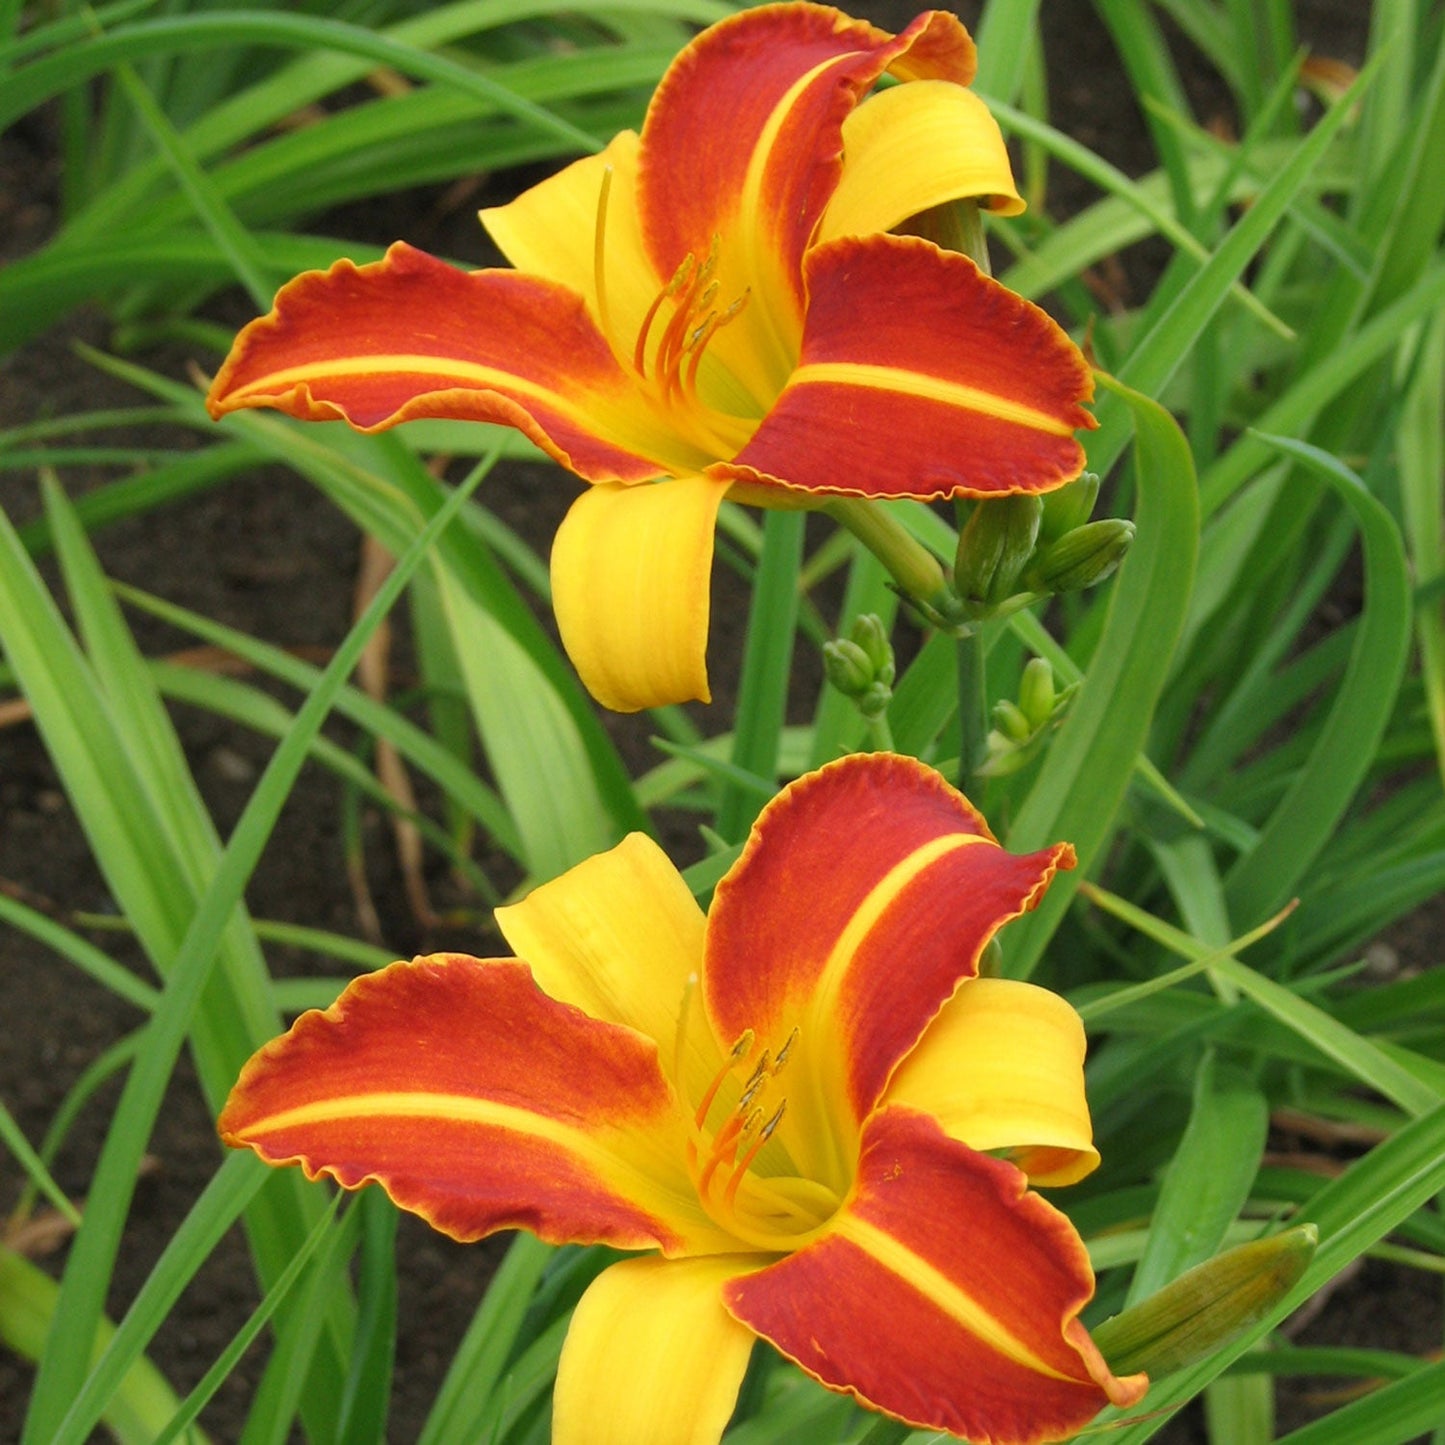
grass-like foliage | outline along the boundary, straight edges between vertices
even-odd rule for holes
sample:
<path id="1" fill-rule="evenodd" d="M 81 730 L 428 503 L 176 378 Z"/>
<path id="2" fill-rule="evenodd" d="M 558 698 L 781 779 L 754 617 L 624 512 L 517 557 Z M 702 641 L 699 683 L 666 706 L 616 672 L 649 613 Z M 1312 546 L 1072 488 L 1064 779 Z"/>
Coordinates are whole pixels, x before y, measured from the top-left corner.
<path id="1" fill-rule="evenodd" d="M 1090 1031 L 1089 1098 L 1102 1168 L 1056 1199 L 1087 1241 L 1100 1281 L 1089 1324 L 1149 1297 L 1190 1268 L 1283 1222 L 1317 1225 L 1320 1245 L 1302 1278 L 1244 1331 L 1168 1375 L 1103 1438 L 1142 1443 L 1197 1396 L 1215 1445 L 1390 1445 L 1445 1428 L 1440 1354 L 1292 1347 L 1277 1329 L 1311 1294 L 1367 1254 L 1440 1277 L 1445 1260 L 1445 969 L 1382 980 L 1364 974 L 1364 947 L 1445 887 L 1445 255 L 1445 19 L 1427 0 L 1377 0 L 1362 68 L 1343 74 L 1298 48 L 1292 0 L 1096 0 L 1153 140 L 1156 168 L 1129 178 L 1053 126 L 1042 60 L 1051 17 L 1039 0 L 986 0 L 978 84 L 1009 137 L 1028 212 L 988 223 L 1002 282 L 1054 310 L 1102 372 L 1087 451 L 1108 511 L 1138 529 L 1120 571 L 1103 585 L 989 621 L 967 644 L 914 625 L 876 558 L 850 533 L 724 504 L 719 549 L 752 597 L 730 709 L 659 709 L 645 720 L 654 761 L 639 773 L 550 634 L 546 560 L 487 508 L 483 479 L 494 465 L 539 456 L 513 432 L 427 420 L 372 438 L 252 410 L 212 422 L 192 381 L 152 367 L 146 347 L 178 339 L 211 372 L 232 339 L 202 308 L 237 285 L 260 307 L 297 271 L 381 254 L 325 234 L 337 207 L 585 155 L 640 119 L 660 74 L 697 28 L 731 13 L 722 0 L 457 0 L 444 4 L 0 3 L 0 128 L 39 113 L 61 147 L 61 215 L 45 245 L 0 269 L 0 350 L 16 351 L 90 302 L 103 309 L 114 345 L 85 359 L 134 387 L 133 408 L 26 420 L 0 433 L 0 467 L 40 479 L 45 515 L 19 530 L 0 513 L 0 695 L 23 698 L 148 976 L 109 957 L 106 935 L 0 892 L 0 925 L 26 933 L 113 992 L 130 1029 L 78 1082 L 42 1140 L 26 1139 L 0 1100 L 0 1142 L 26 1183 L 15 1218 L 55 1209 L 76 1226 L 59 1278 L 0 1243 L 0 1342 L 36 1364 L 23 1445 L 79 1445 L 101 1423 L 122 1441 L 201 1440 L 206 1402 L 259 1333 L 271 1341 L 244 1440 L 384 1441 L 395 1340 L 394 1210 L 377 1189 L 346 1197 L 216 1146 L 214 1174 L 122 1319 L 105 1316 L 131 1195 L 178 1058 L 187 1050 L 213 1116 L 253 1051 L 390 953 L 319 930 L 286 934 L 330 959 L 315 977 L 275 980 L 244 890 L 303 766 L 331 770 L 350 797 L 402 818 L 467 891 L 477 916 L 637 830 L 696 825 L 688 881 L 705 901 L 764 804 L 789 777 L 882 739 L 958 780 L 1013 851 L 1071 840 L 1080 864 L 1000 937 L 1003 972 L 1065 993 Z M 104 575 L 90 535 L 265 465 L 289 468 L 398 560 L 324 665 Z M 425 1445 L 545 1440 L 551 1384 L 571 1305 L 611 1254 L 517 1237 L 463 1336 L 423 1432 Z M 262 1303 L 194 1391 L 179 1399 L 149 1344 L 173 1305 L 233 1223 L 245 1228 Z M 775 1354 L 758 1352 L 728 1442 L 934 1440 L 823 1391 Z M 238 825 L 222 838 L 191 775 L 168 709 L 194 705 L 277 740 Z M 912 639 L 880 720 L 794 664 L 867 613 Z M 424 706 L 392 705 L 350 679 L 374 630 L 406 598 Z M 76 1115 L 113 1075 L 125 1079 L 82 1206 L 67 1200 L 49 1173 Z M 1073 692 L 1038 738 L 994 738 L 994 764 L 978 769 L 982 715 L 1017 703 L 1034 656 Z M 1316 1133 L 1373 1141 L 1317 1174 L 1271 1160 L 1268 1129 L 1284 1110 Z M 142 654 L 127 617 L 149 613 L 246 664 L 207 672 Z M 1275 1381 L 1305 1373 L 1351 1386 L 1316 1423 L 1276 1437 Z M 1236 134 L 1206 129 L 1175 65 L 1186 46 L 1232 97 Z M 948 566 L 966 515 L 903 501 L 891 517 Z M 1046 176 L 1079 174 L 1100 198 L 1054 220 Z M 1108 297 L 1100 266 L 1129 248 L 1137 305 Z M 386 782 L 381 756 L 426 784 L 424 811 Z M 75 465 L 107 467 L 109 483 L 71 498 L 65 480 Z M 336 713 L 369 741 L 353 753 L 322 731 Z M 157 449 L 157 424 L 194 443 Z"/>

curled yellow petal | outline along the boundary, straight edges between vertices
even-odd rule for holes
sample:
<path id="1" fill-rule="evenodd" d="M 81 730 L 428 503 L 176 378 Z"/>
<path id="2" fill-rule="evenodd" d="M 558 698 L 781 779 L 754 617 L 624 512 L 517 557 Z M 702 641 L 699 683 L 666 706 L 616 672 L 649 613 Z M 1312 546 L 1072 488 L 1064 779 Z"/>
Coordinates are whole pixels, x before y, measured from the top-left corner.
<path id="1" fill-rule="evenodd" d="M 1098 1163 L 1084 1091 L 1083 1066 L 1085 1039 L 1081 1020 L 1066 1001 L 1047 990 L 1015 980 L 978 978 L 965 981 L 894 1075 L 885 1097 L 887 1104 L 904 1104 L 934 1116 L 947 1134 L 979 1151 L 1005 1150 L 1035 1185 L 1065 1185 L 1085 1177 Z"/>
<path id="2" fill-rule="evenodd" d="M 1003 215 L 1016 215 L 1026 207 L 1014 183 L 1008 156 L 999 127 L 977 94 L 944 81 L 921 80 L 877 93 L 851 113 L 843 125 L 844 163 L 840 180 L 821 221 L 815 245 L 840 237 L 892 230 L 914 215 L 951 200 L 974 198 L 987 208 Z"/>
<path id="3" fill-rule="evenodd" d="M 551 558 L 553 605 L 564 645 L 589 692 L 605 706 L 622 713 L 689 699 L 710 700 L 706 663 L 714 525 L 727 485 L 699 475 L 646 486 L 601 485 L 592 487 L 575 502 L 557 532 Z"/>

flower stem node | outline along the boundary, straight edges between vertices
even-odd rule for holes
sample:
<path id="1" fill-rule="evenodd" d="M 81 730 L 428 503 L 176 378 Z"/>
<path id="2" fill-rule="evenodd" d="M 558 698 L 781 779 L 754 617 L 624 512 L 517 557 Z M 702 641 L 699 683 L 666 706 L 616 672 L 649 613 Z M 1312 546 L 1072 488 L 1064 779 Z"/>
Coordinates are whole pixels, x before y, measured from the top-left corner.
<path id="1" fill-rule="evenodd" d="M 1109 1319 L 1092 1332 L 1095 1341 L 1115 1372 L 1146 1370 L 1153 1378 L 1169 1373 L 1211 1354 L 1261 1319 L 1295 1286 L 1311 1261 L 1318 1242 L 1318 1229 L 1307 1223 L 1224 1252 L 1190 1270 L 1146 1300 Z"/>
<path id="2" fill-rule="evenodd" d="M 1084 590 L 1108 578 L 1121 563 L 1134 539 L 1135 527 L 1131 520 L 1113 518 L 1087 523 L 1072 530 L 1044 550 L 1029 567 L 1023 579 L 1030 590 L 1041 593 L 1058 593 Z"/>
<path id="3" fill-rule="evenodd" d="M 1017 581 L 1035 551 L 1044 505 L 1036 495 L 1012 495 L 979 501 L 961 533 L 955 559 L 954 578 L 956 591 L 964 603 L 983 612 L 1007 600 L 1016 590 Z"/>
<path id="4" fill-rule="evenodd" d="M 896 665 L 889 636 L 880 619 L 875 614 L 863 614 L 854 620 L 849 637 L 827 642 L 823 646 L 825 672 L 829 680 L 840 692 L 854 700 L 865 718 L 872 722 L 885 713 L 892 697 L 892 684 L 896 675 Z"/>

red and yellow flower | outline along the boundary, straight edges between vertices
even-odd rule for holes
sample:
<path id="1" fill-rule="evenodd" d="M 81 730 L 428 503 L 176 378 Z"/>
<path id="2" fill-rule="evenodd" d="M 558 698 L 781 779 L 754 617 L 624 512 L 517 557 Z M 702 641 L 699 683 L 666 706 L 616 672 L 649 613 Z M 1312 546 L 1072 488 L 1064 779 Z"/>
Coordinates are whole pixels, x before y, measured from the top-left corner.
<path id="1" fill-rule="evenodd" d="M 214 417 L 244 407 L 276 407 L 305 419 L 342 419 L 367 432 L 415 418 L 460 418 L 512 425 L 590 484 L 559 530 L 552 558 L 554 602 L 564 642 L 588 688 L 619 710 L 708 695 L 705 658 L 713 527 L 725 494 L 756 505 L 801 506 L 838 496 L 923 498 L 1045 491 L 1075 477 L 1084 461 L 1073 432 L 1090 424 L 1091 377 L 1080 353 L 1045 314 L 984 275 L 968 259 L 890 230 L 936 205 L 967 197 L 1007 214 L 1022 210 L 998 127 L 973 92 L 974 44 L 954 16 L 928 12 L 896 37 L 818 5 L 786 3 L 748 11 L 704 31 L 669 67 L 639 135 L 630 131 L 482 219 L 515 268 L 464 273 L 400 242 L 378 263 L 304 274 L 283 288 L 271 313 L 243 330 L 207 398 Z M 885 73 L 907 83 L 867 94 Z"/>
<path id="2" fill-rule="evenodd" d="M 520 1226 L 551 1242 L 596 1242 L 643 1253 L 605 1269 L 578 1304 L 561 1358 L 554 1400 L 555 1441 L 655 1445 L 719 1439 L 758 1335 L 828 1386 L 912 1423 L 986 1442 L 1057 1440 L 1079 1429 L 1106 1403 L 1130 1405 L 1144 1393 L 1144 1377 L 1115 1378 L 1077 1317 L 1094 1285 L 1084 1246 L 1066 1219 L 1028 1187 L 1074 1182 L 1097 1164 L 1082 1086 L 1082 1024 L 1063 999 L 1031 984 L 976 976 L 979 957 L 997 928 L 1035 904 L 1055 871 L 1074 862 L 1068 844 L 1020 857 L 1002 850 L 970 803 L 919 762 L 887 755 L 854 755 L 798 781 L 768 806 L 705 917 L 660 849 L 637 834 L 497 913 L 518 958 L 423 957 L 357 980 L 328 1011 L 309 1013 L 248 1063 L 219 1122 L 226 1142 L 354 1188 L 377 1180 L 394 1201 L 461 1241 Z"/>

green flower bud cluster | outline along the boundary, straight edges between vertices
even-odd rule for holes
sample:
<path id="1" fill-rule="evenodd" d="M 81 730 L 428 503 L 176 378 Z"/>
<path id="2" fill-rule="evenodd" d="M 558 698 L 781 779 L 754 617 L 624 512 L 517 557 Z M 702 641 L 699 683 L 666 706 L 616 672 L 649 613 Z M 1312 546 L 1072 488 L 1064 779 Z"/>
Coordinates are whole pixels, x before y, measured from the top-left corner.
<path id="1" fill-rule="evenodd" d="M 952 578 L 960 609 L 969 622 L 1007 615 L 1041 596 L 1087 588 L 1107 578 L 1118 567 L 1134 538 L 1134 523 L 1123 519 L 1088 520 L 1100 489 L 1097 476 L 1085 472 L 1078 480 L 1044 498 L 1027 494 L 985 499 L 976 504 L 959 538 Z"/>
<path id="2" fill-rule="evenodd" d="M 1018 700 L 1001 699 L 994 705 L 991 716 L 992 726 L 985 740 L 985 759 L 976 771 L 983 776 L 1006 776 L 1022 769 L 1040 753 L 1049 734 L 1058 726 L 1077 688 L 1077 683 L 1061 690 L 1057 689 L 1050 664 L 1044 658 L 1032 658 L 1026 666 L 1022 676 Z"/>
<path id="3" fill-rule="evenodd" d="M 875 614 L 863 614 L 854 620 L 848 637 L 823 643 L 824 667 L 828 680 L 844 695 L 854 699 L 862 715 L 871 722 L 880 718 L 888 707 L 896 674 L 896 664 L 889 636 L 880 619 Z"/>

